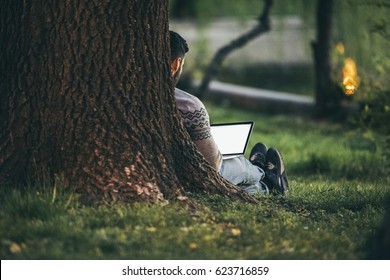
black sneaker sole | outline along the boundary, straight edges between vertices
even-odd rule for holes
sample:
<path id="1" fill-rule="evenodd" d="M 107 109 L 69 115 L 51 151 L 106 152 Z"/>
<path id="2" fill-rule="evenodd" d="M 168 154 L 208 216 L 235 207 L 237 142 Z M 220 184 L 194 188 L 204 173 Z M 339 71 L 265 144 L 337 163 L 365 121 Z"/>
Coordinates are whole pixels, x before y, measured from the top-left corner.
<path id="1" fill-rule="evenodd" d="M 280 193 L 285 194 L 289 191 L 289 187 L 288 180 L 283 159 L 279 151 L 274 148 L 269 148 L 266 155 L 266 161 L 272 163 L 276 168 L 276 175 L 274 170 L 266 170 L 266 175 L 268 172 L 268 176 L 270 180 L 273 184 L 274 190 Z"/>
<path id="2" fill-rule="evenodd" d="M 265 157 L 268 149 L 266 145 L 262 143 L 258 143 L 254 145 L 250 153 L 249 159 L 250 158 L 254 155 L 254 154 L 259 152 L 260 153 L 264 154 Z"/>
<path id="3" fill-rule="evenodd" d="M 251 163 L 263 169 L 265 168 L 266 159 L 267 147 L 265 144 L 261 143 L 256 143 L 258 144 L 255 144 L 250 153 L 249 160 Z M 263 155 L 263 159 L 261 160 L 256 159 L 258 158 L 253 159 L 253 157 L 255 154 L 259 154 L 259 153 Z"/>

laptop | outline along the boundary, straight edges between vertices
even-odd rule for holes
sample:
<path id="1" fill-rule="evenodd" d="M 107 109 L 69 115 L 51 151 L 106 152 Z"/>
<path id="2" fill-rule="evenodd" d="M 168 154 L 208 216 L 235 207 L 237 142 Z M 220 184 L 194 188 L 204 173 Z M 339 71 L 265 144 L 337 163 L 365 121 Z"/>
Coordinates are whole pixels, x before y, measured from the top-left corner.
<path id="1" fill-rule="evenodd" d="M 223 159 L 233 158 L 245 154 L 249 140 L 254 124 L 251 120 L 247 122 L 227 123 L 215 124 L 211 124 L 211 133 L 219 149 L 223 156 Z"/>

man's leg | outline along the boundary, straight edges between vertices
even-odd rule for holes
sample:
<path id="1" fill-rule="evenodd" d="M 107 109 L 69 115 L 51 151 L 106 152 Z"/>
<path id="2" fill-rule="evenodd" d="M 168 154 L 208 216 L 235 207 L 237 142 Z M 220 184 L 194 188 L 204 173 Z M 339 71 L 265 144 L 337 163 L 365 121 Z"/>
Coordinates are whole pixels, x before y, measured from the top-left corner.
<path id="1" fill-rule="evenodd" d="M 264 178 L 265 174 L 263 170 L 256 166 L 252 164 L 243 156 L 240 156 L 229 159 L 223 160 L 222 166 L 219 173 L 227 180 L 233 184 L 253 195 L 257 193 L 268 193 L 268 189 L 266 185 L 260 181 Z"/>

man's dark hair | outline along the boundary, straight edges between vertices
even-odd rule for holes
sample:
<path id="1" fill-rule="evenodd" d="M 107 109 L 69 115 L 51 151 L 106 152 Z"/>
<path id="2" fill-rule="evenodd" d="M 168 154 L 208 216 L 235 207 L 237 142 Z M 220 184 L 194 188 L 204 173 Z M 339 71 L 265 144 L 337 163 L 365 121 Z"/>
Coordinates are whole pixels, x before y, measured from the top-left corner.
<path id="1" fill-rule="evenodd" d="M 171 57 L 171 61 L 172 61 L 178 57 L 184 57 L 185 55 L 189 50 L 188 46 L 185 39 L 183 38 L 177 33 L 173 31 L 170 31 L 170 39 Z"/>

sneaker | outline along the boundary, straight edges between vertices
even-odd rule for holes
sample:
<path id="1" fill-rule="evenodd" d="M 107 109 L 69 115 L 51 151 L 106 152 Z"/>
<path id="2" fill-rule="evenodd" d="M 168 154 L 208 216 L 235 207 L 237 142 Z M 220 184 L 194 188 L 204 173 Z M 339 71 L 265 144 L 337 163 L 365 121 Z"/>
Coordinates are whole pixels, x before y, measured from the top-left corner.
<path id="1" fill-rule="evenodd" d="M 249 159 L 252 164 L 257 166 L 264 170 L 266 169 L 266 159 L 267 147 L 265 144 L 261 143 L 257 143 L 252 149 L 250 153 Z"/>
<path id="2" fill-rule="evenodd" d="M 274 148 L 269 148 L 266 154 L 266 170 L 265 168 L 266 177 L 272 185 L 272 189 L 277 192 L 283 194 L 287 194 L 289 190 L 289 186 L 287 177 L 283 160 L 281 154 Z"/>

